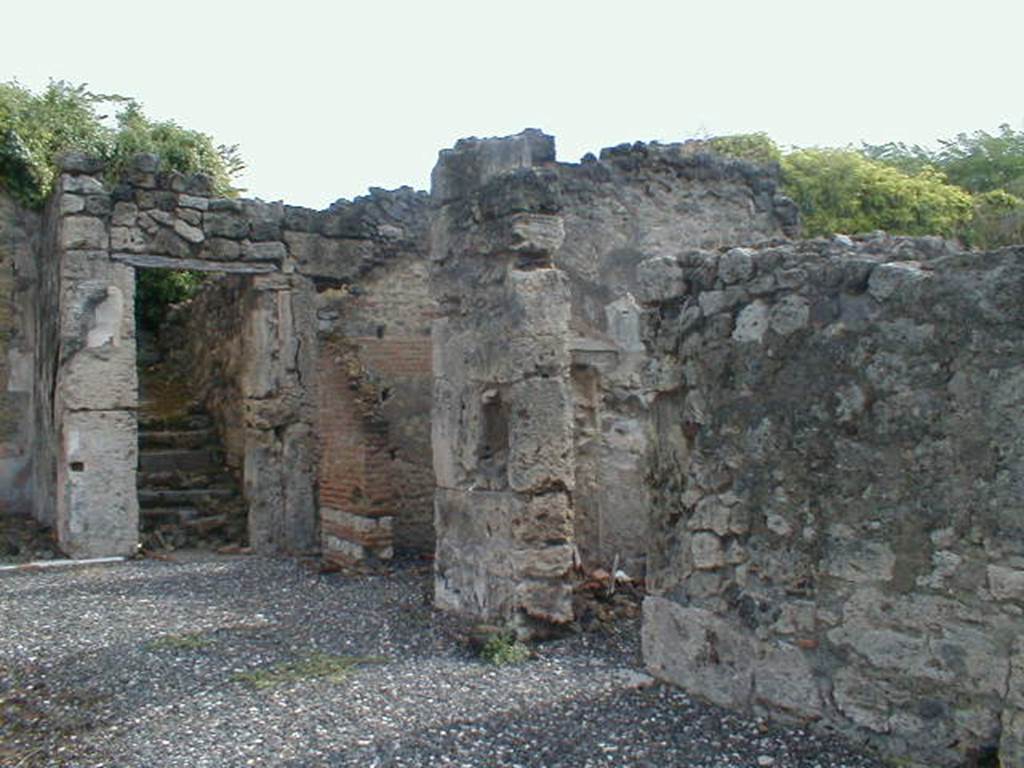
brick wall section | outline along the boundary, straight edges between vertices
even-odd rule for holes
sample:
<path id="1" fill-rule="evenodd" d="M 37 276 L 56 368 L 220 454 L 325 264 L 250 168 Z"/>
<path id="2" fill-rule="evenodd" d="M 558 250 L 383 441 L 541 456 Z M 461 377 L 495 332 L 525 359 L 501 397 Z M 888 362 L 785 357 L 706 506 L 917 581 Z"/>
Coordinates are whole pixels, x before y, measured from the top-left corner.
<path id="1" fill-rule="evenodd" d="M 347 566 L 360 564 L 373 565 L 392 557 L 393 514 L 386 467 L 382 467 L 382 455 L 387 456 L 386 424 L 375 415 L 374 392 L 363 385 L 363 375 L 355 348 L 344 341 L 326 339 L 321 342 L 317 376 L 320 467 L 318 483 L 324 556 L 328 561 Z"/>
<path id="2" fill-rule="evenodd" d="M 431 348 L 429 329 L 437 307 L 428 295 L 424 260 L 420 251 L 413 249 L 397 261 L 366 276 L 354 290 L 325 289 L 317 296 L 320 327 L 318 375 L 319 486 L 324 554 L 327 559 L 349 566 L 359 559 L 372 564 L 391 558 L 395 549 L 423 553 L 433 551 L 433 474 L 430 448 Z"/>

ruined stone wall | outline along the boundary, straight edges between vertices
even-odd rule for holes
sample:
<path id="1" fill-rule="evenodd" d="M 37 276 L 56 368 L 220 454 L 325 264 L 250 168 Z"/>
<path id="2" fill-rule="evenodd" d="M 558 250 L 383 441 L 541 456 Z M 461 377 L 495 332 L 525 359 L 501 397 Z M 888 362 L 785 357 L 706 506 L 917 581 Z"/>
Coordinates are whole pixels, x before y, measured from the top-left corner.
<path id="1" fill-rule="evenodd" d="M 1003 765 L 1024 765 L 1024 682 L 1020 638 L 1024 629 L 1024 540 L 1021 515 L 1024 463 L 1024 249 L 964 254 L 940 240 L 877 237 L 853 242 L 844 237 L 760 248 L 690 251 L 641 263 L 641 301 L 649 303 L 647 339 L 659 383 L 649 486 L 654 502 L 643 632 L 644 657 L 652 672 L 720 705 L 806 721 L 821 720 L 916 765 L 955 765 L 992 754 L 1001 743 Z"/>
<path id="2" fill-rule="evenodd" d="M 135 554 L 138 538 L 138 503 L 135 484 L 138 449 L 136 415 L 137 397 L 136 346 L 132 299 L 134 292 L 134 269 L 110 258 L 111 235 L 106 223 L 112 208 L 111 197 L 94 175 L 100 168 L 85 158 L 68 158 L 47 215 L 53 218 L 53 240 L 47 239 L 40 259 L 55 262 L 58 300 L 49 295 L 46 300 L 56 311 L 54 315 L 41 317 L 41 323 L 56 324 L 56 358 L 53 392 L 43 401 L 53 408 L 52 424 L 57 448 L 56 478 L 48 480 L 56 489 L 56 522 L 60 547 L 73 557 Z"/>
<path id="3" fill-rule="evenodd" d="M 616 563 L 634 577 L 643 576 L 648 536 L 649 501 L 644 484 L 649 429 L 651 386 L 648 362 L 640 334 L 637 267 L 644 259 L 663 254 L 674 255 L 684 248 L 745 244 L 796 230 L 796 207 L 777 193 L 777 170 L 707 153 L 698 141 L 680 145 L 634 144 L 603 150 L 598 158 L 589 155 L 581 164 L 559 164 L 550 183 L 558 199 L 565 230 L 565 241 L 552 258 L 570 280 L 575 425 L 576 486 L 573 498 L 577 546 L 587 566 L 610 568 Z"/>
<path id="4" fill-rule="evenodd" d="M 427 289 L 426 266 L 428 207 L 427 196 L 406 188 L 392 192 L 374 189 L 369 196 L 337 204 L 325 213 L 321 231 L 344 233 L 363 253 L 363 270 L 357 275 L 323 275 L 317 280 L 318 362 L 318 429 L 321 461 L 318 486 L 325 556 L 341 565 L 372 564 L 392 558 L 396 549 L 424 553 L 433 551 L 433 476 L 430 441 L 431 356 L 430 325 L 437 308 Z"/>
<path id="5" fill-rule="evenodd" d="M 432 288 L 443 316 L 434 324 L 434 366 L 433 449 L 437 483 L 435 524 L 437 537 L 435 599 L 440 607 L 482 616 L 521 621 L 565 622 L 572 618 L 570 570 L 572 564 L 571 495 L 574 480 L 571 386 L 569 374 L 569 289 L 566 275 L 552 265 L 551 256 L 561 242 L 563 231 L 556 200 L 548 193 L 544 165 L 554 160 L 553 140 L 536 131 L 505 140 L 465 140 L 441 155 L 432 180 L 432 195 L 436 208 L 431 242 Z"/>
<path id="6" fill-rule="evenodd" d="M 26 514 L 30 512 L 33 487 L 31 454 L 33 449 L 32 388 L 32 368 L 34 363 L 36 266 L 41 224 L 39 215 L 22 208 L 0 188 L 0 513 Z"/>
<path id="7" fill-rule="evenodd" d="M 184 312 L 188 339 L 178 357 L 224 435 L 229 462 L 241 472 L 249 513 L 249 543 L 260 549 L 308 550 L 318 543 L 348 551 L 362 547 L 363 527 L 381 522 L 388 535 L 379 541 L 380 555 L 398 545 L 426 551 L 430 546 L 432 475 L 429 448 L 430 359 L 428 333 L 434 305 L 425 288 L 427 197 L 409 189 L 382 191 L 320 211 L 259 201 L 214 198 L 205 177 L 161 173 L 156 157 L 140 156 L 116 186 L 104 182 L 101 165 L 85 157 L 69 156 L 51 206 L 53 223 L 42 262 L 52 265 L 52 281 L 40 280 L 42 335 L 57 334 L 44 348 L 56 354 L 56 369 L 49 375 L 47 351 L 36 370 L 37 391 L 53 412 L 38 411 L 35 420 L 42 434 L 61 435 L 77 411 L 120 410 L 125 418 L 95 431 L 88 449 L 95 457 L 116 443 L 118 470 L 129 461 L 128 436 L 134 434 L 135 363 L 132 302 L 134 268 L 191 269 L 221 274 Z M 74 552 L 95 551 L 101 540 L 133 542 L 134 468 L 119 475 L 110 521 L 93 520 L 88 547 L 75 542 L 85 534 L 65 524 L 61 545 Z M 317 485 L 328 497 L 342 442 L 357 442 L 365 488 L 377 489 L 371 515 L 353 494 L 317 505 Z M 73 488 L 81 466 L 99 467 L 99 461 L 67 461 L 71 445 L 55 438 L 56 454 L 40 456 L 36 474 L 44 487 Z M 99 485 L 88 485 L 82 493 L 55 502 L 57 520 L 94 514 L 90 493 L 102 496 Z M 345 537 L 319 538 L 318 522 L 333 515 L 358 517 Z M 342 427 L 331 420 L 366 400 L 353 395 L 352 385 L 378 399 L 372 408 Z M 335 364 L 337 344 L 348 355 L 345 382 L 322 380 Z M 71 403 L 76 398 L 110 398 L 116 390 L 115 404 Z M 118 325 L 118 333 L 94 332 L 93 324 Z M 49 504 L 43 496 L 35 504 L 44 518 Z"/>
<path id="8" fill-rule="evenodd" d="M 796 224 L 793 203 L 777 195 L 775 171 L 707 154 L 698 147 L 639 145 L 608 150 L 577 165 L 555 163 L 553 139 L 534 130 L 503 139 L 465 140 L 441 155 L 433 180 L 435 218 L 432 251 L 435 290 L 444 316 L 435 328 L 435 465 L 438 482 L 438 602 L 447 607 L 505 618 L 518 612 L 566 620 L 565 590 L 574 558 L 588 567 L 618 565 L 634 576 L 642 575 L 649 542 L 649 498 L 645 482 L 650 426 L 649 406 L 658 384 L 641 338 L 640 263 L 699 243 L 746 242 L 793 230 Z M 488 506 L 487 525 L 465 519 Z M 535 462 L 529 471 L 516 462 Z"/>

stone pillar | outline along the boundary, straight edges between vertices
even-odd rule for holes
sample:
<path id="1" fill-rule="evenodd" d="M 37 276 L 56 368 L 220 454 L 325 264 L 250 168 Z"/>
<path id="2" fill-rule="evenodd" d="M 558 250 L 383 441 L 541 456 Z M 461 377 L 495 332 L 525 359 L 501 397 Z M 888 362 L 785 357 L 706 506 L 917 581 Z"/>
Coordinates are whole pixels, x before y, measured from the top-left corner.
<path id="1" fill-rule="evenodd" d="M 50 321 L 58 324 L 53 412 L 53 439 L 57 440 L 56 483 L 57 530 L 60 547 L 73 558 L 135 554 L 138 542 L 138 507 L 136 487 L 137 445 L 137 384 L 134 315 L 134 269 L 111 261 L 109 250 L 110 197 L 96 174 L 102 169 L 94 162 L 73 155 L 65 160 L 50 212 L 53 234 L 49 257 L 58 263 L 58 313 Z"/>
<path id="2" fill-rule="evenodd" d="M 572 510 L 571 495 L 574 475 L 569 340 L 569 286 L 565 275 L 554 266 L 552 257 L 564 238 L 554 178 L 542 166 L 555 160 L 553 139 L 534 130 L 510 138 L 460 141 L 454 149 L 442 152 L 433 174 L 432 195 L 437 209 L 431 242 L 432 290 L 442 309 L 433 329 L 434 364 L 433 449 L 437 488 L 435 497 L 436 553 L 436 603 L 442 608 L 492 619 L 552 622 L 571 621 Z"/>
<path id="3" fill-rule="evenodd" d="M 245 427 L 244 491 L 249 507 L 249 542 L 257 550 L 301 551 L 310 549 L 315 541 L 315 506 L 313 496 L 313 441 L 310 404 L 307 389 L 313 378 L 310 356 L 311 340 L 302 336 L 311 333 L 312 317 L 311 287 L 308 280 L 297 275 L 252 276 L 246 302 L 242 346 L 243 367 L 240 380 Z"/>

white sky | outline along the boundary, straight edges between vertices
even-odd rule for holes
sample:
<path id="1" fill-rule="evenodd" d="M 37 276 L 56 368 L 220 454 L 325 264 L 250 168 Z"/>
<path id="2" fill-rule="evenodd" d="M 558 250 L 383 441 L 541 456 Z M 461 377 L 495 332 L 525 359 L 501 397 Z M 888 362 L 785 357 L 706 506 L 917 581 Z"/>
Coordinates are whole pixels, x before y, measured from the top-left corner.
<path id="1" fill-rule="evenodd" d="M 1024 0 L 842 0 L 577 1 L 573 0 L 441 0 L 352 2 L 196 0 L 7 1 L 3 10 L 0 76 L 39 90 L 51 78 L 87 83 L 94 91 L 123 93 L 140 99 L 148 115 L 205 131 L 222 143 L 238 143 L 250 169 L 241 182 L 251 196 L 317 207 L 366 192 L 367 186 L 427 188 L 437 152 L 464 136 L 504 135 L 534 126 L 556 135 L 559 160 L 574 161 L 587 151 L 635 139 L 670 141 L 701 135 L 764 130 L 783 145 L 827 145 L 894 140 L 929 144 L 962 131 L 993 130 L 1003 121 L 1024 129 Z"/>

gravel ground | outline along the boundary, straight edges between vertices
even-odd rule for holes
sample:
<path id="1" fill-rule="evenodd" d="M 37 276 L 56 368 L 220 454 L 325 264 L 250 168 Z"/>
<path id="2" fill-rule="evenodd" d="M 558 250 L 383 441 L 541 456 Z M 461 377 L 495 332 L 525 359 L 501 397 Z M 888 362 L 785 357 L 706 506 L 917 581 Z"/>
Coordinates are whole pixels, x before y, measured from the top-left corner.
<path id="1" fill-rule="evenodd" d="M 594 766 L 819 767 L 880 768 L 881 763 L 833 739 L 799 730 L 770 728 L 697 701 L 670 687 L 650 684 L 639 665 L 637 622 L 631 621 L 541 645 L 532 661 L 499 668 L 476 659 L 462 640 L 464 626 L 429 607 L 429 568 L 405 562 L 390 576 L 358 577 L 317 573 L 292 560 L 196 555 L 56 571 L 0 575 L 0 766 L 247 766 Z M 343 677 L 318 677 L 295 667 L 275 685 L 255 686 L 284 663 L 343 656 L 363 659 Z"/>

